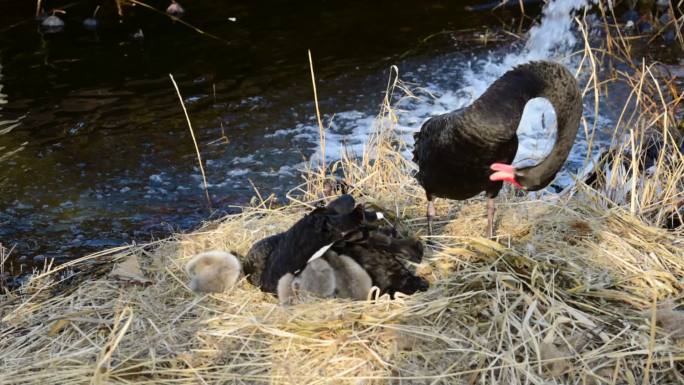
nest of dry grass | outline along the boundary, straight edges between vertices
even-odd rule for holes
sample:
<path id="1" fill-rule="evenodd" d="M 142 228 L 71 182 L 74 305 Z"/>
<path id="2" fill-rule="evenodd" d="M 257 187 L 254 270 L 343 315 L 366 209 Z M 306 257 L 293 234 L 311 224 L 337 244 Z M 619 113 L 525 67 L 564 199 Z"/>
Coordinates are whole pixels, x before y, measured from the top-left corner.
<path id="1" fill-rule="evenodd" d="M 195 232 L 146 245 L 107 250 L 37 274 L 21 291 L 0 295 L 0 383 L 166 383 L 189 384 L 226 383 L 480 384 L 557 383 L 588 384 L 684 383 L 684 313 L 677 310 L 684 287 L 684 234 L 657 226 L 682 197 L 684 159 L 669 134 L 679 99 L 654 98 L 664 88 L 644 70 L 629 74 L 642 91 L 636 96 L 642 119 L 625 120 L 632 133 L 660 132 L 664 149 L 655 169 L 645 173 L 626 154 L 628 169 L 623 173 L 611 173 L 600 187 L 579 184 L 561 194 L 535 199 L 502 193 L 495 239 L 485 239 L 485 204 L 480 198 L 464 202 L 437 201 L 438 223 L 427 254 L 417 272 L 432 282 L 429 291 L 391 300 L 386 296 L 367 301 L 327 300 L 285 307 L 243 279 L 231 293 L 197 296 L 188 287 L 183 265 L 190 256 L 209 249 L 233 250 L 244 255 L 254 241 L 287 228 L 321 198 L 326 174 L 310 169 L 303 184 L 292 192 L 290 204 L 276 208 L 271 198 L 260 199 L 241 213 L 207 225 Z M 381 207 L 408 234 L 425 236 L 423 191 L 411 177 L 414 166 L 401 155 L 402 145 L 393 134 L 395 113 L 386 101 L 365 154 L 357 158 L 346 156 L 327 170 L 342 174 L 359 200 Z M 635 151 L 641 138 L 635 134 L 626 142 Z M 589 47 L 585 57 L 596 59 Z"/>
<path id="2" fill-rule="evenodd" d="M 438 213 L 450 221 L 438 229 L 434 247 L 417 270 L 433 284 L 428 292 L 392 300 L 384 296 L 373 301 L 328 300 L 286 307 L 244 280 L 229 294 L 198 296 L 189 290 L 182 266 L 187 258 L 206 249 L 227 249 L 245 253 L 252 242 L 289 226 L 308 209 L 298 203 L 275 209 L 254 207 L 191 234 L 140 247 L 131 247 L 71 263 L 91 272 L 77 282 L 60 282 L 59 267 L 36 277 L 21 292 L 3 296 L 0 354 L 2 383 L 213 383 L 217 382 L 330 383 L 572 383 L 674 383 L 684 381 L 684 315 L 663 300 L 680 297 L 684 286 L 684 238 L 678 234 L 645 225 L 622 209 L 608 210 L 584 191 L 563 201 L 534 201 L 512 198 L 500 206 L 498 241 L 481 238 L 485 224 L 485 204 L 471 201 L 458 208 L 443 201 Z M 112 274 L 112 265 L 133 260 L 139 264 L 139 275 L 128 268 L 129 275 Z M 421 213 L 424 203 L 417 200 L 396 208 L 401 213 Z M 407 230 L 421 234 L 425 223 L 404 221 Z M 395 203 L 377 197 L 375 202 L 389 208 Z"/>

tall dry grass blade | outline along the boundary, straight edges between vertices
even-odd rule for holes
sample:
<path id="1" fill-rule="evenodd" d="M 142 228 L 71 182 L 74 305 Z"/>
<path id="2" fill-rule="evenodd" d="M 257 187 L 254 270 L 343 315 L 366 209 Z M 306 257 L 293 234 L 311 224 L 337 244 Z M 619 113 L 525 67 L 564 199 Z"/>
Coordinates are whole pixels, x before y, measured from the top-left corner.
<path id="1" fill-rule="evenodd" d="M 327 167 L 326 166 L 326 154 L 325 131 L 321 117 L 318 100 L 316 83 L 313 64 L 311 51 L 307 49 L 311 77 L 314 100 L 317 122 L 319 130 L 319 142 L 321 154 L 320 167 L 321 178 L 325 177 Z"/>
<path id="2" fill-rule="evenodd" d="M 212 210 L 212 205 L 210 196 L 208 190 L 208 185 L 204 169 L 200 151 L 198 145 L 191 123 L 189 116 L 182 97 L 179 89 L 172 74 L 168 74 L 171 80 L 177 93 L 178 98 L 183 110 L 191 135 L 196 152 L 199 167 L 203 180 L 204 190 L 208 205 L 208 208 L 211 213 Z"/>

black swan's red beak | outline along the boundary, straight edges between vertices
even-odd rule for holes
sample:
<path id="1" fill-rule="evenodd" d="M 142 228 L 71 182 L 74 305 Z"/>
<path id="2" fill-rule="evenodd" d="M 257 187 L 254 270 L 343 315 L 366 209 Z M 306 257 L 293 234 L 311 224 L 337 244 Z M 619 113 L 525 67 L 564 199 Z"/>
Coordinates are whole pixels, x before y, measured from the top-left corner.
<path id="1" fill-rule="evenodd" d="M 516 179 L 516 168 L 511 165 L 500 163 L 493 163 L 490 168 L 494 173 L 490 175 L 489 179 L 492 181 L 501 181 L 509 183 L 517 187 L 522 189 L 523 187 Z"/>

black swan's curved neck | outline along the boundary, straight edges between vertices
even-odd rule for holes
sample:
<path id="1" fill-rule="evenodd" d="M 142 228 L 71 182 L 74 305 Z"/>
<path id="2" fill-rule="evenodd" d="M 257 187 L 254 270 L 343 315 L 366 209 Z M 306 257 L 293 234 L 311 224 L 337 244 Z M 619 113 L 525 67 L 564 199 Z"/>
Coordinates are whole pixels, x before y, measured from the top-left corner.
<path id="1" fill-rule="evenodd" d="M 510 140 L 515 134 L 525 106 L 530 99 L 538 97 L 546 98 L 555 109 L 557 120 L 557 137 L 552 150 L 547 157 L 535 166 L 518 169 L 515 177 L 523 187 L 532 191 L 540 189 L 548 185 L 566 160 L 574 142 L 580 122 L 582 111 L 582 101 L 578 84 L 574 76 L 561 64 L 544 61 L 537 61 L 518 66 L 493 83 L 483 95 L 464 111 L 464 115 L 468 115 L 466 123 L 472 127 L 473 120 L 481 138 L 483 133 L 492 140 L 501 141 Z"/>

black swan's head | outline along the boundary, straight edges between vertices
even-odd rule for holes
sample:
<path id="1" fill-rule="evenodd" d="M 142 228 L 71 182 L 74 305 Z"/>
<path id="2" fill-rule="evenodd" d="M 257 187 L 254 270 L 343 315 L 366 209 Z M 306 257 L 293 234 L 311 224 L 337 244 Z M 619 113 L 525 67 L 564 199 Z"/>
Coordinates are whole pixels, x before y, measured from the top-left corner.
<path id="1" fill-rule="evenodd" d="M 329 203 L 325 206 L 325 210 L 339 214 L 347 214 L 353 211 L 356 205 L 355 199 L 351 195 L 343 194 Z"/>
<path id="2" fill-rule="evenodd" d="M 357 205 L 351 212 L 342 214 L 332 211 L 327 208 L 318 208 L 313 211 L 304 218 L 304 222 L 308 222 L 314 231 L 311 235 L 322 238 L 329 242 L 334 242 L 343 239 L 346 234 L 357 229 L 365 220 L 364 210 L 361 205 Z"/>
<path id="3" fill-rule="evenodd" d="M 555 176 L 555 173 L 544 173 L 543 170 L 533 166 L 518 168 L 511 165 L 500 163 L 495 163 L 490 166 L 490 170 L 494 171 L 489 178 L 492 181 L 500 181 L 509 183 L 518 188 L 528 191 L 536 191 L 546 186 L 552 181 Z"/>
<path id="4" fill-rule="evenodd" d="M 490 181 L 503 181 L 529 191 L 534 191 L 542 189 L 550 184 L 567 159 L 574 144 L 581 121 L 583 107 L 581 90 L 573 73 L 560 64 L 551 62 L 531 62 L 508 72 L 509 76 L 505 75 L 496 82 L 503 87 L 514 78 L 521 76 L 528 80 L 524 82 L 517 81 L 516 84 L 527 85 L 527 96 L 519 99 L 522 103 L 514 105 L 514 110 L 522 110 L 529 99 L 528 96 L 535 97 L 544 97 L 550 102 L 556 112 L 557 122 L 557 135 L 551 152 L 537 164 L 533 166 L 517 168 L 511 165 L 500 163 L 494 163 L 490 167 L 493 172 L 490 176 Z M 487 92 L 490 97 L 485 101 L 491 105 L 500 97 L 501 91 L 496 87 L 490 87 Z"/>
<path id="5" fill-rule="evenodd" d="M 521 176 L 517 174 L 517 169 L 511 165 L 500 163 L 495 163 L 490 166 L 490 169 L 495 172 L 491 174 L 489 178 L 492 181 L 499 181 L 509 183 L 519 188 L 524 189 L 524 186 L 519 179 Z"/>

